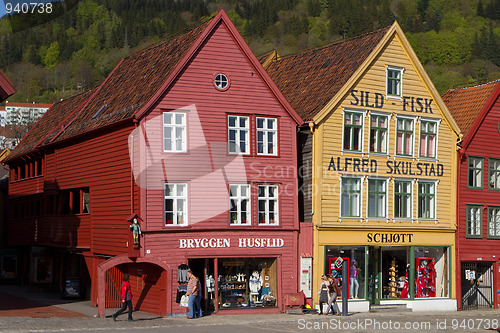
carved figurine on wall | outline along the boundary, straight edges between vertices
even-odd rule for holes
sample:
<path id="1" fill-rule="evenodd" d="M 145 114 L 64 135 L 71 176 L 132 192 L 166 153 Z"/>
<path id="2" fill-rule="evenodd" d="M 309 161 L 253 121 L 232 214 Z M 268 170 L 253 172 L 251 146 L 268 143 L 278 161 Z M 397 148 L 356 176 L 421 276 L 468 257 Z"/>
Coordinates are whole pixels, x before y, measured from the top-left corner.
<path id="1" fill-rule="evenodd" d="M 139 237 L 141 234 L 141 229 L 138 223 L 137 217 L 136 217 L 132 220 L 132 224 L 130 226 L 130 230 L 132 231 L 133 235 L 133 239 L 134 245 L 139 245 Z"/>

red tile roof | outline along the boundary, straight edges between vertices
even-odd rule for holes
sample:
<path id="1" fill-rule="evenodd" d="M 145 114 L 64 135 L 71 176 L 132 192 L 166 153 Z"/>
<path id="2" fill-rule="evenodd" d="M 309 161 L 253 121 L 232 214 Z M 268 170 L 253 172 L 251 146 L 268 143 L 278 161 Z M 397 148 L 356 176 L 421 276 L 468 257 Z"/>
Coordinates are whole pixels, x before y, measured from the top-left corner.
<path id="1" fill-rule="evenodd" d="M 6 77 L 2 71 L 0 71 L 0 101 L 2 101 L 6 99 L 10 96 L 14 94 L 16 91 L 9 79 Z"/>
<path id="2" fill-rule="evenodd" d="M 281 57 L 278 61 L 272 62 L 266 70 L 270 76 L 298 114 L 306 121 L 312 120 L 317 113 L 328 103 L 353 75 L 374 49 L 391 27 L 387 27 L 352 39 L 320 48 Z"/>
<path id="3" fill-rule="evenodd" d="M 177 34 L 169 39 L 138 52 L 122 60 L 100 86 L 92 90 L 63 101 L 55 103 L 45 114 L 11 153 L 6 161 L 6 163 L 36 148 L 49 143 L 63 140 L 132 117 L 158 90 L 172 71 L 209 24 L 210 20 L 200 21 L 190 30 L 182 34 Z"/>
<path id="4" fill-rule="evenodd" d="M 465 136 L 469 130 L 499 81 L 498 80 L 481 85 L 457 89 L 452 89 L 443 94 L 442 98 L 447 107 L 463 134 Z"/>

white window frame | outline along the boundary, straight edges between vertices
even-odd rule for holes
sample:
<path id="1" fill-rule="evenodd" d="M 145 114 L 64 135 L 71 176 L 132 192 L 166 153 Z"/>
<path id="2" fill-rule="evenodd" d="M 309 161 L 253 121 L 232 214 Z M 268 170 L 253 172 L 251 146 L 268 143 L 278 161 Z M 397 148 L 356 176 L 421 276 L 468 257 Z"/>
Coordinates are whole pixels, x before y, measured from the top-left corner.
<path id="1" fill-rule="evenodd" d="M 369 143 L 368 149 L 368 153 L 370 154 L 387 155 L 389 154 L 389 147 L 390 129 L 391 115 L 380 113 L 374 113 L 370 112 L 369 115 L 369 122 L 368 145 Z M 378 117 L 386 117 L 387 119 L 386 135 L 385 152 L 381 152 L 371 151 L 371 138 L 372 122 L 372 118 L 373 116 Z"/>
<path id="2" fill-rule="evenodd" d="M 482 216 L 483 206 L 481 205 L 470 204 L 466 204 L 466 219 L 465 217 L 466 225 L 466 238 L 482 238 L 482 234 L 483 220 Z M 475 218 L 478 211 L 479 213 L 479 219 L 472 218 L 472 212 Z M 473 233 L 468 230 L 473 230 Z M 472 210 L 478 210 L 473 212 Z M 471 222 L 475 224 L 473 226 Z"/>
<path id="3" fill-rule="evenodd" d="M 340 190 L 341 188 L 339 216 L 343 219 L 361 219 L 363 215 L 362 208 L 362 197 L 363 189 L 364 177 L 348 176 L 342 176 L 340 180 Z M 343 182 L 347 179 L 354 179 L 358 181 L 359 181 L 359 186 L 358 211 L 358 215 L 343 215 L 342 206 L 343 208 L 343 195 L 344 191 Z M 349 195 L 350 211 L 352 211 L 352 207 L 351 206 L 352 200 L 351 195 Z M 349 194 L 354 193 L 354 192 L 349 191 Z"/>
<path id="4" fill-rule="evenodd" d="M 366 111 L 355 110 L 349 109 L 344 109 L 343 112 L 342 133 L 342 142 L 341 140 L 342 148 L 343 153 L 344 152 L 355 153 L 360 153 L 364 152 L 364 120 L 366 115 Z M 361 129 L 359 137 L 359 150 L 353 150 L 344 148 L 344 143 L 346 128 L 345 120 L 346 116 L 346 113 L 355 114 L 359 114 L 361 117 L 361 124 L 359 125 Z M 351 140 L 352 142 L 352 137 Z"/>
<path id="5" fill-rule="evenodd" d="M 485 162 L 484 164 L 485 159 L 484 157 L 476 156 L 467 156 L 467 188 L 472 189 L 483 189 L 484 179 L 484 170 Z M 471 179 L 470 174 L 471 169 L 474 170 L 480 170 L 479 178 L 479 184 L 478 184 L 470 185 L 469 183 Z M 481 168 L 474 166 L 472 169 L 469 165 L 469 164 L 471 160 L 477 160 L 481 161 Z M 476 175 L 473 176 L 476 177 Z"/>
<path id="6" fill-rule="evenodd" d="M 163 124 L 163 130 L 162 134 L 163 142 L 162 140 L 163 148 L 163 152 L 186 152 L 187 130 L 187 112 L 163 112 L 162 122 Z M 171 128 L 171 137 L 166 139 L 165 133 L 166 128 Z M 172 115 L 171 119 L 174 120 L 173 123 L 166 123 L 166 119 L 167 115 Z M 167 139 L 172 141 L 171 145 L 171 149 L 166 149 L 166 141 Z M 178 129 L 182 130 L 181 138 L 176 138 L 176 133 Z M 180 124 L 176 123 L 177 116 L 182 116 L 182 123 Z M 177 143 L 180 139 L 181 143 L 181 148 L 177 148 Z"/>
<path id="7" fill-rule="evenodd" d="M 251 188 L 249 184 L 229 184 L 229 225 L 251 225 Z M 242 201 L 247 200 L 247 206 L 246 221 L 248 222 L 243 223 L 242 208 Z M 232 199 L 236 201 L 236 210 L 234 213 L 231 209 L 231 203 Z M 237 192 L 235 196 L 232 195 L 231 187 L 235 187 Z M 233 213 L 237 214 L 236 222 L 233 223 L 232 215 Z M 242 188 L 246 188 L 246 195 L 242 195 Z"/>
<path id="8" fill-rule="evenodd" d="M 279 189 L 278 185 L 257 185 L 258 207 L 257 205 L 258 213 L 258 225 L 279 225 Z M 270 214 L 269 204 L 271 201 L 275 201 L 274 207 L 276 208 L 274 212 L 275 216 L 274 222 L 271 222 L 269 214 Z M 271 197 L 268 190 L 270 187 L 275 188 L 275 196 Z M 264 211 L 260 211 L 260 202 L 263 201 L 265 206 Z M 260 196 L 260 189 L 264 187 L 264 196 Z M 261 213 L 264 213 L 265 217 L 263 223 L 260 218 Z"/>
<path id="9" fill-rule="evenodd" d="M 420 220 L 433 220 L 431 221 L 437 220 L 437 213 L 436 209 L 437 205 L 437 186 L 438 182 L 437 181 L 429 180 L 418 180 L 417 183 L 417 190 L 416 188 L 417 194 L 416 193 L 417 201 L 417 219 Z M 421 217 L 419 216 L 420 204 L 419 185 L 421 184 L 432 184 L 433 186 L 434 193 L 433 194 L 432 213 L 433 213 L 431 217 Z M 426 197 L 428 197 L 428 194 L 426 194 Z"/>
<path id="10" fill-rule="evenodd" d="M 386 178 L 380 178 L 368 177 L 367 181 L 366 192 L 366 215 L 367 219 L 373 219 L 371 220 L 382 219 L 387 219 L 388 203 L 388 179 Z M 370 216 L 370 185 L 370 181 L 375 181 L 380 182 L 380 181 L 384 183 L 385 192 L 384 195 L 384 202 L 383 206 L 384 208 L 384 212 L 383 216 Z M 378 207 L 378 198 L 376 198 L 376 204 Z M 377 194 L 381 194 L 380 193 L 376 191 Z"/>
<path id="11" fill-rule="evenodd" d="M 393 186 L 393 218 L 396 220 L 412 220 L 413 218 L 413 209 L 414 187 L 414 183 L 412 180 L 406 179 L 394 179 Z M 407 217 L 397 217 L 396 214 L 396 208 L 395 210 L 396 202 L 396 183 L 400 183 L 398 182 L 410 183 L 409 202 L 409 216 Z"/>
<path id="12" fill-rule="evenodd" d="M 250 117 L 242 115 L 228 115 L 227 121 L 228 121 L 227 125 L 228 131 L 228 154 L 235 154 L 250 155 Z M 240 149 L 241 133 L 246 133 L 245 148 L 245 152 L 241 152 Z M 231 134 L 231 130 L 235 132 L 235 147 L 238 147 L 237 151 L 232 151 L 231 146 L 231 142 L 230 138 Z M 240 119 L 246 118 L 246 127 L 240 127 Z M 236 118 L 235 126 L 231 127 L 230 124 L 230 118 Z"/>
<path id="13" fill-rule="evenodd" d="M 386 68 L 386 97 L 389 98 L 402 99 L 403 93 L 403 80 L 404 68 L 395 66 L 388 65 Z M 392 71 L 396 71 L 400 72 L 399 87 L 399 94 L 389 94 L 389 72 Z"/>
<path id="14" fill-rule="evenodd" d="M 500 159 L 494 158 L 488 158 L 488 189 L 493 190 L 500 190 L 500 168 Z M 497 164 L 497 169 L 493 168 L 492 167 L 494 163 Z"/>
<path id="15" fill-rule="evenodd" d="M 500 207 L 498 206 L 488 206 L 488 211 L 487 232 L 487 238 L 492 239 L 500 239 Z M 497 212 L 496 213 L 495 222 L 492 221 L 492 214 L 491 214 L 493 210 Z M 496 231 L 496 234 L 493 234 L 493 231 Z"/>
<path id="16" fill-rule="evenodd" d="M 257 155 L 277 156 L 277 151 L 278 119 L 269 117 L 256 117 L 256 149 Z M 269 134 L 271 133 L 275 134 L 273 136 L 274 140 L 271 142 L 269 142 Z M 259 142 L 259 132 L 263 132 L 263 140 Z M 269 119 L 273 121 L 273 127 L 271 128 L 267 127 L 269 123 Z M 259 128 L 259 120 L 263 120 L 264 127 Z M 263 152 L 259 152 L 259 143 L 262 143 L 263 147 Z M 272 146 L 272 153 L 269 153 L 269 148 L 270 143 Z"/>
<path id="17" fill-rule="evenodd" d="M 397 115 L 395 118 L 395 136 L 394 151 L 394 155 L 400 157 L 414 157 L 415 155 L 415 127 L 416 119 L 413 117 L 401 116 Z M 409 120 L 412 122 L 412 135 L 411 146 L 410 151 L 411 149 L 411 154 L 408 155 L 404 154 L 398 154 L 397 149 L 398 151 L 398 137 L 397 139 L 398 131 L 398 119 Z"/>
<path id="18" fill-rule="evenodd" d="M 184 226 L 188 225 L 188 187 L 187 183 L 165 183 L 164 188 L 164 226 Z M 166 208 L 166 200 L 174 200 L 172 205 L 173 209 L 172 211 L 173 215 L 173 219 L 171 224 L 167 223 L 166 215 L 167 213 Z M 183 211 L 185 216 L 181 217 L 179 215 L 180 212 L 178 208 L 178 200 L 183 200 Z M 173 191 L 174 195 L 167 196 L 166 191 L 167 186 L 175 186 Z M 180 186 L 184 186 L 184 195 L 177 195 L 179 185 Z M 179 223 L 179 218 L 182 218 L 183 223 Z"/>
<path id="19" fill-rule="evenodd" d="M 422 159 L 424 159 L 437 160 L 438 156 L 438 148 L 439 130 L 441 119 L 438 120 L 436 119 L 419 118 L 419 125 L 418 146 L 418 157 Z M 435 123 L 436 127 L 435 137 L 435 141 L 434 146 L 435 156 L 424 156 L 420 154 L 421 148 L 422 126 L 422 122 L 431 123 Z M 426 139 L 426 144 L 428 143 L 428 139 Z"/>

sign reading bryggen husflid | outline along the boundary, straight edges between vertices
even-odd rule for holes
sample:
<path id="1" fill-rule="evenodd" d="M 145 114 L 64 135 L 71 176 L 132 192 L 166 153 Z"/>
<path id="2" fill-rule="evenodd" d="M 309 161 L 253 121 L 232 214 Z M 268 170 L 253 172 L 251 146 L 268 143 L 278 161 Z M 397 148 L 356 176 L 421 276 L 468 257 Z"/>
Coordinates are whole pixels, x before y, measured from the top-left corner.
<path id="1" fill-rule="evenodd" d="M 317 285 L 322 274 L 340 275 L 340 268 L 336 263 L 339 257 L 349 262 L 350 278 L 342 283 L 351 300 L 349 310 L 367 311 L 369 305 L 387 302 L 405 303 L 414 310 L 438 308 L 456 309 L 454 290 L 451 286 L 454 280 L 455 184 L 456 144 L 459 130 L 396 22 L 391 27 L 323 48 L 283 57 L 269 66 L 268 71 L 302 117 L 310 122 L 301 132 L 303 169 L 312 164 L 310 175 L 304 171 L 304 183 L 310 182 L 310 188 L 304 188 L 304 198 L 311 198 L 311 205 L 303 200 L 303 210 L 311 215 L 314 227 L 314 280 Z M 346 78 L 333 75 L 340 70 L 335 66 L 341 66 Z"/>

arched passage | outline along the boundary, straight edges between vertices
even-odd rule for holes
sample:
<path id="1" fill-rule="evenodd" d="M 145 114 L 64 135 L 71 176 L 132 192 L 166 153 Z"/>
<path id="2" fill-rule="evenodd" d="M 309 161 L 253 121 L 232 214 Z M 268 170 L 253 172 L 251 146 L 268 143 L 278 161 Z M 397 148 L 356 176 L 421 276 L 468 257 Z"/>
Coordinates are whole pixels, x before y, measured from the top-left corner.
<path id="1" fill-rule="evenodd" d="M 167 274 L 165 290 L 167 295 L 171 295 L 172 292 L 171 287 L 172 269 L 168 264 L 159 258 L 152 257 L 142 258 L 144 257 L 135 258 L 131 258 L 126 255 L 118 255 L 103 262 L 97 266 L 98 299 L 98 317 L 105 317 L 105 302 L 106 298 L 105 291 L 105 275 L 106 271 L 113 267 L 123 264 L 141 264 L 139 263 L 153 264 L 162 268 Z M 166 302 L 166 306 L 165 313 L 171 313 L 171 302 Z"/>

